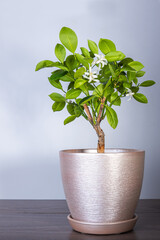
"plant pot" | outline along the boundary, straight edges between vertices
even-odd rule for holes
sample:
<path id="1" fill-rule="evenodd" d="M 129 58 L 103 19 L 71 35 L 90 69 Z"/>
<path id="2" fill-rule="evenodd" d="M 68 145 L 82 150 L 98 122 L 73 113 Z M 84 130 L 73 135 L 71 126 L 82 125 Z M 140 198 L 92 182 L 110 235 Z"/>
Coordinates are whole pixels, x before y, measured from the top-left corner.
<path id="1" fill-rule="evenodd" d="M 63 184 L 67 202 L 71 214 L 67 217 L 73 229 L 80 232 L 92 234 L 112 234 L 124 232 L 132 230 L 138 217 L 134 215 L 140 194 L 142 184 L 144 167 L 144 158 L 145 152 L 140 150 L 126 149 L 108 149 L 103 153 L 97 153 L 96 149 L 80 149 L 76 150 L 66 150 L 60 151 L 61 172 L 62 176 Z"/>

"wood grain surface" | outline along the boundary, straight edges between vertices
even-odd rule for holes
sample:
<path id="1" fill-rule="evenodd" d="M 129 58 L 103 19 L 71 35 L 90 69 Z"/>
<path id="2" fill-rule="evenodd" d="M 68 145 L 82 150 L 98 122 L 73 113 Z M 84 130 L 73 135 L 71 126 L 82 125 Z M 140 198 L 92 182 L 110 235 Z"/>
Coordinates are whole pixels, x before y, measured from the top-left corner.
<path id="1" fill-rule="evenodd" d="M 136 213 L 138 214 L 139 218 L 134 231 L 118 235 L 101 236 L 95 235 L 90 235 L 78 233 L 72 230 L 66 218 L 69 212 L 67 205 L 65 200 L 0 200 L 0 240 L 136 240 L 160 240 L 160 200 L 140 200 L 137 209 Z"/>

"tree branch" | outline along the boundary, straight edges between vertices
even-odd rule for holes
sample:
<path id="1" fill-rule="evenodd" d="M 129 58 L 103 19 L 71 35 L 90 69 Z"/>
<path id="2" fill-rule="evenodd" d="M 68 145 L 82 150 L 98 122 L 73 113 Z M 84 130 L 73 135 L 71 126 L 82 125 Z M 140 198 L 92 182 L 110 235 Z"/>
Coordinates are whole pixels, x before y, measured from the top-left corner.
<path id="1" fill-rule="evenodd" d="M 104 107 L 104 103 L 106 99 L 104 96 L 102 100 L 101 99 L 101 104 L 99 112 L 97 119 L 97 124 L 99 124 L 101 120 L 102 112 L 102 111 Z"/>
<path id="2" fill-rule="evenodd" d="M 87 105 L 88 104 L 84 104 L 83 106 L 85 110 L 88 117 L 89 122 L 93 125 L 93 119 L 89 109 Z"/>

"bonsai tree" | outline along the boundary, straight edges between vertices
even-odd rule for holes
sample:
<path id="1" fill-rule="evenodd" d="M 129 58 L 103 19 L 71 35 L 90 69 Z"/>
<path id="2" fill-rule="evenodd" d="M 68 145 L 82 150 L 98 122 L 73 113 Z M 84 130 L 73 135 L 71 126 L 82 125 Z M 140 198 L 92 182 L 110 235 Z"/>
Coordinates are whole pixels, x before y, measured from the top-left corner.
<path id="1" fill-rule="evenodd" d="M 64 121 L 65 125 L 73 121 L 81 116 L 85 118 L 93 127 L 98 137 L 98 142 L 97 153 L 103 153 L 105 148 L 105 136 L 103 131 L 100 126 L 102 120 L 107 118 L 108 122 L 113 129 L 117 128 L 118 120 L 117 115 L 113 107 L 121 105 L 121 98 L 125 97 L 129 97 L 128 101 L 133 98 L 140 103 L 148 103 L 146 96 L 139 92 L 141 87 L 148 87 L 154 85 L 155 81 L 149 80 L 139 83 L 139 78 L 143 77 L 145 73 L 142 69 L 144 68 L 143 64 L 130 58 L 125 56 L 121 51 L 117 51 L 114 43 L 111 40 L 100 38 L 98 45 L 92 40 L 88 40 L 88 46 L 89 50 L 83 47 L 80 48 L 81 53 L 76 53 L 78 39 L 74 31 L 68 27 L 64 27 L 60 30 L 59 37 L 62 44 L 58 43 L 55 47 L 55 54 L 58 60 L 59 61 L 54 62 L 50 60 L 45 60 L 38 63 L 35 70 L 37 71 L 43 68 L 50 67 L 56 68 L 48 79 L 51 85 L 59 91 L 57 92 L 53 92 L 48 96 L 54 101 L 52 108 L 54 112 L 63 110 L 66 105 L 69 115 Z M 64 81 L 68 83 L 67 90 L 63 86 Z M 66 57 L 66 48 L 71 54 Z M 62 94 L 59 93 L 60 90 Z"/>

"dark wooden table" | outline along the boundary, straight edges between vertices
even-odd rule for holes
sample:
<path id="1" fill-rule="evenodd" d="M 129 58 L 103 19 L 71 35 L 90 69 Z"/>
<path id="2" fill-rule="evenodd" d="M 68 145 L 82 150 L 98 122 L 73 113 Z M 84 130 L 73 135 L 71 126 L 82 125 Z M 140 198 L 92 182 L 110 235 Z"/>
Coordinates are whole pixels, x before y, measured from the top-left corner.
<path id="1" fill-rule="evenodd" d="M 81 234 L 76 232 L 72 230 L 66 218 L 69 212 L 65 200 L 0 200 L 0 240 L 106 240 L 135 240 L 133 239 L 142 240 L 160 240 L 160 200 L 140 200 L 136 211 L 139 216 L 139 219 L 134 230 L 130 232 L 118 235 L 114 235 L 104 236 Z"/>

